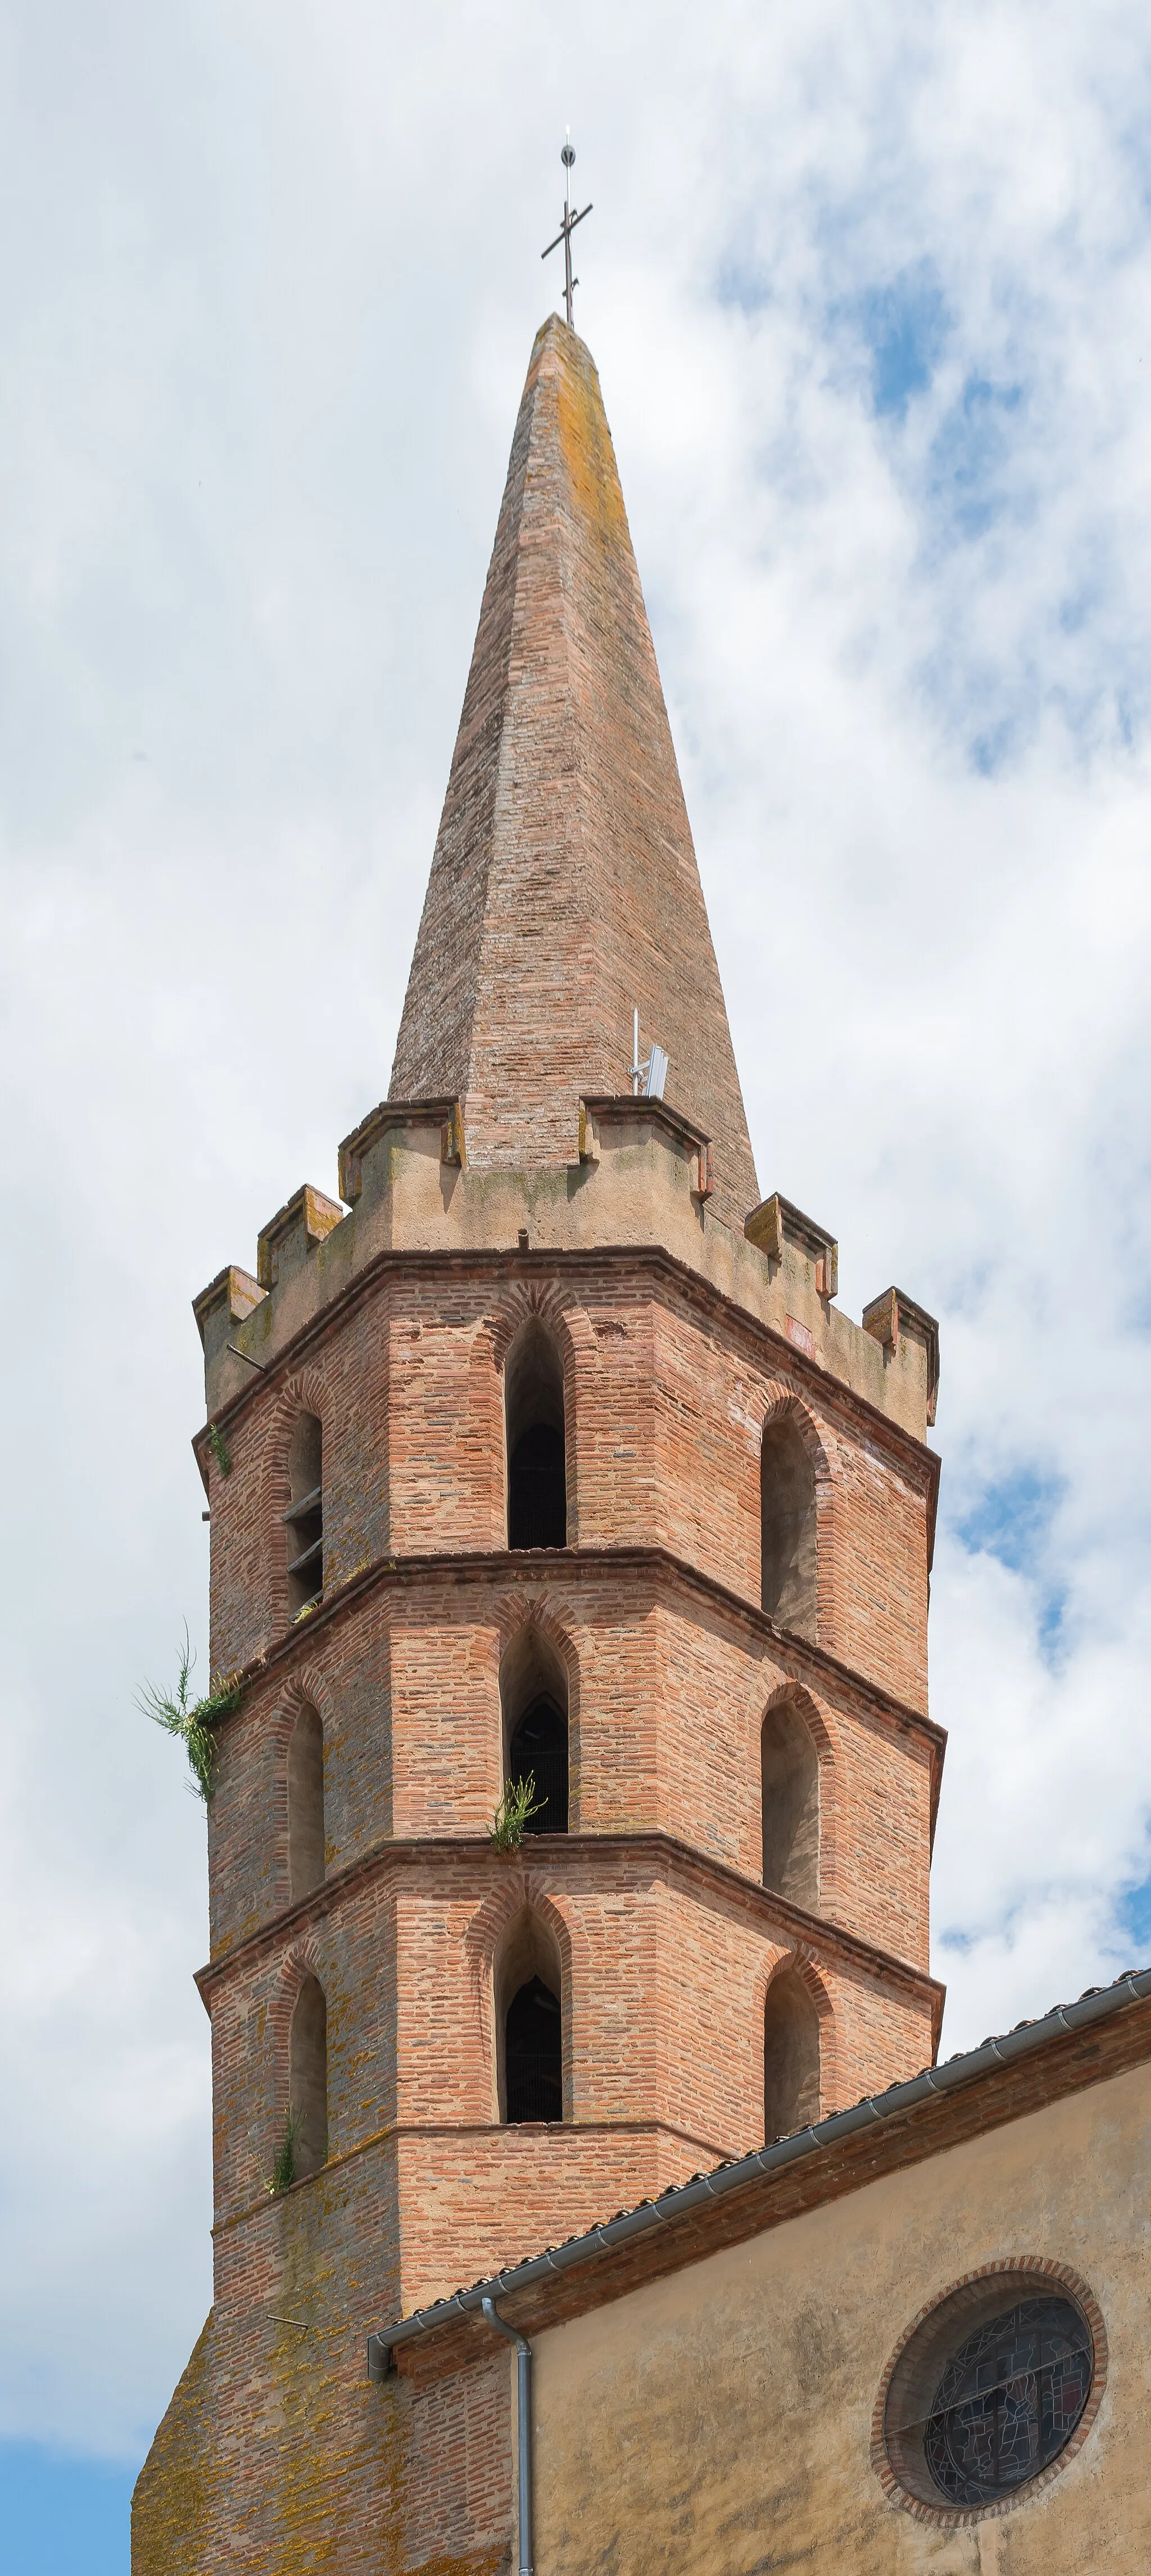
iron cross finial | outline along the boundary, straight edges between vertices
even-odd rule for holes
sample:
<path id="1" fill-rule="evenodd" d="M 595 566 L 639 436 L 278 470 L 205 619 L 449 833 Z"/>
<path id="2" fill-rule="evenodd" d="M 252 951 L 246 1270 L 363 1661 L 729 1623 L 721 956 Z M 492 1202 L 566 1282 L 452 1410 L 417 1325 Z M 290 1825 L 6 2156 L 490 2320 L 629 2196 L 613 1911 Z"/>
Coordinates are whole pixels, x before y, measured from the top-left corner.
<path id="1" fill-rule="evenodd" d="M 573 327 L 573 292 L 579 281 L 572 273 L 571 248 L 571 235 L 575 227 L 593 209 L 590 203 L 582 209 L 573 213 L 571 203 L 571 170 L 575 160 L 575 149 L 570 143 L 570 127 L 560 156 L 565 170 L 565 204 L 561 230 L 540 256 L 545 259 L 562 242 L 564 246 L 565 270 L 565 297 L 566 317 L 569 327 Z"/>

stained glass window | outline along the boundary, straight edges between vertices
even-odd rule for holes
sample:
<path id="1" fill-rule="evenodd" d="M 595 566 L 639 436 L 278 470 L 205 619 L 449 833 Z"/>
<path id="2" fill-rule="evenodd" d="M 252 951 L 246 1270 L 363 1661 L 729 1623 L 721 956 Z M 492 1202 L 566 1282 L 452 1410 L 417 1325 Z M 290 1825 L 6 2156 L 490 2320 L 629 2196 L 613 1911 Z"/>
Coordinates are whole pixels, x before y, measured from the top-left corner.
<path id="1" fill-rule="evenodd" d="M 982 2324 L 959 2345 L 942 2373 L 923 2432 L 924 2456 L 934 2485 L 950 2505 L 969 2508 L 1005 2497 L 1053 2461 L 1070 2438 L 1083 2413 L 1092 2385 L 1093 2357 L 1089 2329 L 1067 2297 L 1029 2296 Z"/>

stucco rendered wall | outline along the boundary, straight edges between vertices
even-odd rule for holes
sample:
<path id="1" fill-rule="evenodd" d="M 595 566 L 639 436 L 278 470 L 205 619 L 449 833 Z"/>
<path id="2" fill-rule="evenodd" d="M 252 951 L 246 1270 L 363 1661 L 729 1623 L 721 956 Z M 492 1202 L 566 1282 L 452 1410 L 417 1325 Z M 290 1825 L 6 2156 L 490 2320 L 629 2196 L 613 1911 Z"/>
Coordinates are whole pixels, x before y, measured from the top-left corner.
<path id="1" fill-rule="evenodd" d="M 1131 2576 L 1151 2563 L 1151 2496 L 1145 2435 L 1151 2407 L 1151 2343 L 1146 2335 L 1150 2070 L 1143 2066 L 865 2187 L 535 2338 L 536 2563 L 542 2575 L 739 2576 L 801 2568 L 807 2576 L 992 2576 Z M 922 2522 L 885 2496 L 870 2458 L 873 2408 L 891 2356 L 919 2311 L 967 2273 L 1015 2256 L 1065 2264 L 1085 2282 L 1101 2309 L 1110 2350 L 1102 2405 L 1081 2447 L 1046 2486 L 1023 2490 L 1008 2510 L 957 2530 Z"/>

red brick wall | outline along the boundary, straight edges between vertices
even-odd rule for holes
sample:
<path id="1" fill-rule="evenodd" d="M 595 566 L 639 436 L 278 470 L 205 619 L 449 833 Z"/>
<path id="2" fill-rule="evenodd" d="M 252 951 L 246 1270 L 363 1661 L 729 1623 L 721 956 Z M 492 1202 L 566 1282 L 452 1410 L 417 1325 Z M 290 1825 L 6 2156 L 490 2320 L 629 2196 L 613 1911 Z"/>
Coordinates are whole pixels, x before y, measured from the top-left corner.
<path id="1" fill-rule="evenodd" d="M 250 1665 L 242 1708 L 224 1727 L 209 1823 L 217 2299 L 210 2334 L 161 2434 L 139 2493 L 136 2575 L 187 2562 L 279 2574 L 285 2564 L 492 2569 L 509 2530 L 508 2370 L 498 2351 L 470 2394 L 368 2391 L 362 2358 L 367 2330 L 763 2138 L 763 1996 L 779 1961 L 796 1959 L 821 2012 L 822 2108 L 833 2109 L 929 2061 L 939 1994 L 927 1978 L 929 1798 L 938 1741 L 923 1723 L 927 1487 L 921 1451 L 829 1380 L 801 1378 L 745 1316 L 700 1304 L 673 1282 L 580 1266 L 578 1296 L 560 1255 L 524 1290 L 486 1256 L 448 1282 L 426 1262 L 388 1272 L 246 1400 L 229 1429 L 232 1475 L 211 1474 L 213 1670 Z M 506 1554 L 502 1360 L 530 1306 L 550 1317 L 565 1366 L 570 1549 L 531 1560 Z M 544 1637 L 570 1701 L 571 1832 L 498 1856 L 485 1839 L 503 1777 L 502 1668 L 528 1627 Z M 798 1396 L 819 1473 L 818 1646 L 780 1638 L 759 1611 L 759 1442 L 766 1413 Z M 551 2131 L 498 2126 L 495 1979 L 526 1906 L 561 1964 L 566 2121 Z M 801 1913 L 761 1887 L 760 1732 L 768 1703 L 785 1689 L 811 1729 L 822 1781 L 819 1908 Z M 328 2006 L 329 2165 L 276 2203 L 266 2189 L 286 2119 L 291 2008 L 305 1974 L 319 1977 Z M 287 1443 L 298 1407 L 318 1411 L 324 1431 L 325 1605 L 288 1632 L 284 1576 Z M 305 1699 L 323 1720 L 327 1879 L 302 1904 L 289 1905 L 287 1763 L 291 1728 Z"/>

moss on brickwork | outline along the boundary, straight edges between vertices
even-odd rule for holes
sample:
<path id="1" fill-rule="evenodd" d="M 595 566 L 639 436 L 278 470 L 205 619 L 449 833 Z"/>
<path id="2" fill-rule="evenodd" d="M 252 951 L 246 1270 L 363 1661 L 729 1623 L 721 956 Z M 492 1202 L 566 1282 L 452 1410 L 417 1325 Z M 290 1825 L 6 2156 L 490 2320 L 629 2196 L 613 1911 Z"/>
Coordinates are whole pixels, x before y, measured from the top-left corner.
<path id="1" fill-rule="evenodd" d="M 210 2410 L 206 2404 L 210 2380 L 213 2317 L 210 2313 L 153 2441 L 133 2494 L 131 2521 L 131 2576 L 196 2576 L 211 2563 L 206 2555 L 212 2432 Z"/>

